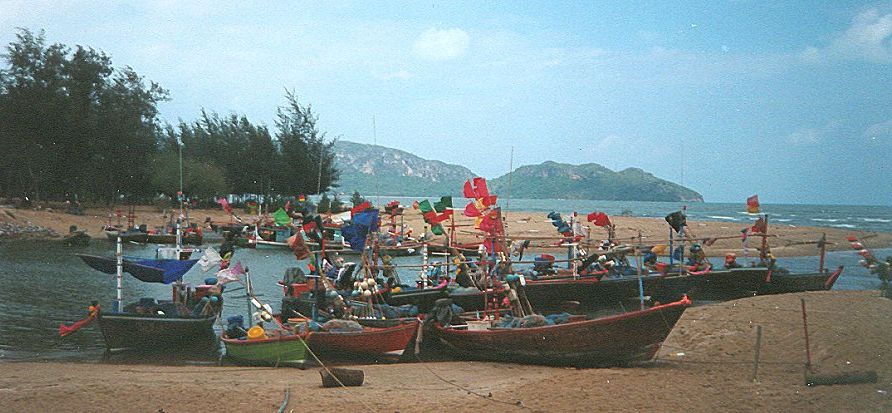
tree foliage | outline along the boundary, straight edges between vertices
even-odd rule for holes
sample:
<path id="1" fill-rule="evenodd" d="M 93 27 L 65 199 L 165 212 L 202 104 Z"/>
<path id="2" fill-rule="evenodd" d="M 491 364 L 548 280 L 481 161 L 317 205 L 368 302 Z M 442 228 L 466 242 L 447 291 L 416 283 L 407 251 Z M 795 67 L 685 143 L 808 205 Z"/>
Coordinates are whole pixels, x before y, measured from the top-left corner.
<path id="1" fill-rule="evenodd" d="M 8 45 L 3 57 L 7 65 L 0 70 L 0 143 L 6 152 L 0 159 L 0 195 L 56 199 L 75 193 L 84 199 L 113 200 L 124 194 L 136 200 L 150 199 L 159 193 L 174 195 L 179 189 L 179 151 L 182 150 L 185 193 L 194 196 L 212 196 L 224 193 L 249 193 L 275 195 L 313 194 L 323 192 L 336 185 L 338 173 L 334 166 L 333 140 L 328 141 L 316 125 L 317 119 L 310 106 L 301 106 L 293 92 L 285 92 L 286 104 L 277 110 L 276 129 L 273 133 L 264 124 L 253 124 L 243 115 L 222 116 L 202 110 L 197 121 L 160 125 L 157 104 L 168 99 L 168 92 L 156 83 L 146 80 L 129 67 L 114 69 L 109 55 L 91 48 L 79 46 L 73 49 L 59 43 L 47 44 L 44 33 L 20 29 L 14 41 Z"/>

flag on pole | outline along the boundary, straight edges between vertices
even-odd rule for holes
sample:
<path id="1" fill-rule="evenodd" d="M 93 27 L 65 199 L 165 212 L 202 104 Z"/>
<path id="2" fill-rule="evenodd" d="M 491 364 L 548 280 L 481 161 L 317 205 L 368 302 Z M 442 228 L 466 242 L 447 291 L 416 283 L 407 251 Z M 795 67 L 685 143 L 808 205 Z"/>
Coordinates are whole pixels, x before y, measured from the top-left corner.
<path id="1" fill-rule="evenodd" d="M 597 226 L 606 227 L 611 225 L 609 218 L 606 213 L 600 212 L 594 212 L 587 215 L 587 220 Z"/>
<path id="2" fill-rule="evenodd" d="M 747 205 L 747 212 L 753 214 L 760 213 L 760 205 L 758 195 L 754 195 L 749 197 L 748 197 L 746 201 Z"/>
<path id="3" fill-rule="evenodd" d="M 683 227 L 686 226 L 686 217 L 682 211 L 676 211 L 666 216 L 665 219 L 673 229 L 676 233 L 681 233 Z"/>
<path id="4" fill-rule="evenodd" d="M 245 270 L 240 262 L 238 262 L 229 268 L 221 270 L 216 273 L 216 277 L 220 285 L 225 284 L 231 282 L 239 281 L 239 276 L 246 274 Z"/>
<path id="5" fill-rule="evenodd" d="M 227 198 L 221 198 L 217 200 L 217 203 L 221 205 L 224 210 L 225 211 L 230 214 L 232 214 L 232 208 L 226 199 Z"/>

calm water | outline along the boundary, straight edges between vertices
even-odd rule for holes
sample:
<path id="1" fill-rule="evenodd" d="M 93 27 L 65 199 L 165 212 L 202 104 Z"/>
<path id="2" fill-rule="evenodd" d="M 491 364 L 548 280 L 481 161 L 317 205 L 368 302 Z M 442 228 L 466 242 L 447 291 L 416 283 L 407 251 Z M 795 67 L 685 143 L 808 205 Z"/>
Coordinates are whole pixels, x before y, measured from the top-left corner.
<path id="1" fill-rule="evenodd" d="M 113 244 L 103 239 L 94 239 L 88 248 L 67 248 L 56 242 L 0 242 L 0 326 L 0 359 L 57 359 L 100 360 L 104 350 L 101 334 L 94 325 L 63 339 L 58 338 L 59 323 L 78 320 L 86 315 L 86 308 L 92 300 L 98 300 L 108 308 L 115 298 L 115 277 L 95 272 L 73 254 L 113 255 Z M 892 232 L 892 209 L 887 207 L 805 206 L 768 205 L 764 208 L 776 221 L 797 225 L 839 226 L 850 225 L 867 230 Z M 298 266 L 306 269 L 306 262 L 297 262 L 289 252 L 278 250 L 258 250 L 238 249 L 234 257 L 249 268 L 257 293 L 276 310 L 279 306 L 281 290 L 276 283 L 288 267 Z M 550 211 L 548 205 L 561 205 L 564 211 L 590 212 L 596 209 L 615 215 L 626 208 L 640 216 L 663 216 L 681 205 L 673 203 L 567 201 L 511 200 L 511 210 Z M 859 257 L 852 251 L 828 252 L 826 267 L 845 265 L 846 269 L 834 289 L 877 289 L 879 281 L 858 264 Z M 736 211 L 743 206 L 735 204 L 689 204 L 688 213 L 692 218 L 726 220 L 744 225 L 753 218 Z M 132 302 L 141 297 L 167 298 L 170 294 L 170 286 L 142 283 L 125 274 L 125 302 Z M 225 294 L 224 316 L 246 313 L 247 307 L 240 290 Z M 795 272 L 814 271 L 819 263 L 817 257 L 779 259 L 781 265 Z M 126 244 L 125 255 L 150 257 L 154 255 L 155 246 Z M 189 283 L 198 284 L 213 273 L 203 273 L 197 265 L 184 277 Z M 397 263 L 419 263 L 420 257 L 396 257 Z M 404 270 L 399 273 L 405 281 L 414 277 L 413 270 Z M 892 255 L 892 249 L 874 251 L 881 257 Z"/>

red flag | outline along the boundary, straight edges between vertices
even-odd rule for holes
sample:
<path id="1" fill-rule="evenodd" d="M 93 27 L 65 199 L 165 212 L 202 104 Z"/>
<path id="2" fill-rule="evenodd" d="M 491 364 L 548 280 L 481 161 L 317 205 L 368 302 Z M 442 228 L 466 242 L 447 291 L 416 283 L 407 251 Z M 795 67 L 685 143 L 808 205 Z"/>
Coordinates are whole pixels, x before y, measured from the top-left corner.
<path id="1" fill-rule="evenodd" d="M 464 211 L 464 215 L 468 217 L 478 217 L 482 216 L 481 210 L 480 212 L 472 201 L 465 207 Z"/>
<path id="2" fill-rule="evenodd" d="M 433 225 L 439 224 L 446 220 L 447 219 L 452 215 L 452 210 L 447 210 L 443 213 L 438 215 L 436 215 L 427 221 Z M 425 214 L 425 217 L 427 217 L 427 214 Z"/>
<path id="3" fill-rule="evenodd" d="M 289 199 L 286 203 L 284 208 L 286 212 L 290 210 L 291 205 L 291 201 Z"/>
<path id="4" fill-rule="evenodd" d="M 351 209 L 351 217 L 356 214 L 364 211 L 367 209 L 371 208 L 371 206 L 370 202 L 366 201 L 356 206 Z"/>
<path id="5" fill-rule="evenodd" d="M 73 333 L 92 322 L 97 316 L 99 311 L 98 303 L 96 306 L 90 306 L 90 314 L 85 318 L 81 320 L 75 322 L 68 326 L 64 324 L 60 324 L 59 329 L 59 333 L 60 337 L 64 337 Z"/>
<path id="6" fill-rule="evenodd" d="M 758 195 L 755 195 L 748 197 L 746 202 L 747 204 L 747 212 L 755 214 L 760 212 L 760 205 L 758 197 Z"/>
<path id="7" fill-rule="evenodd" d="M 221 198 L 217 200 L 217 203 L 221 205 L 224 210 L 225 211 L 230 214 L 232 214 L 232 209 L 229 203 L 228 202 L 225 198 Z"/>
<path id="8" fill-rule="evenodd" d="M 497 196 L 495 195 L 490 195 L 492 196 L 487 196 L 481 199 L 484 206 L 494 206 L 497 200 Z"/>
<path id="9" fill-rule="evenodd" d="M 467 181 L 464 183 L 463 192 L 464 197 L 472 199 L 476 197 L 473 189 L 472 188 L 470 181 L 465 180 Z"/>
<path id="10" fill-rule="evenodd" d="M 423 216 L 424 220 L 429 223 L 433 224 L 437 223 L 432 221 L 436 220 L 437 215 L 435 211 L 429 211 L 423 214 Z"/>
<path id="11" fill-rule="evenodd" d="M 305 194 L 299 194 L 297 198 L 298 202 L 304 202 L 306 201 L 306 197 Z"/>
<path id="12" fill-rule="evenodd" d="M 288 246 L 290 247 L 295 256 L 296 260 L 302 260 L 308 257 L 310 252 L 308 247 L 305 244 L 303 238 L 301 234 L 295 234 L 288 238 L 287 241 Z"/>
<path id="13" fill-rule="evenodd" d="M 479 177 L 475 177 L 473 180 L 475 198 L 480 199 L 487 199 L 489 196 L 489 194 L 485 178 Z"/>
<path id="14" fill-rule="evenodd" d="M 587 220 L 597 226 L 606 227 L 611 225 L 609 218 L 606 213 L 600 212 L 594 212 L 587 215 Z"/>

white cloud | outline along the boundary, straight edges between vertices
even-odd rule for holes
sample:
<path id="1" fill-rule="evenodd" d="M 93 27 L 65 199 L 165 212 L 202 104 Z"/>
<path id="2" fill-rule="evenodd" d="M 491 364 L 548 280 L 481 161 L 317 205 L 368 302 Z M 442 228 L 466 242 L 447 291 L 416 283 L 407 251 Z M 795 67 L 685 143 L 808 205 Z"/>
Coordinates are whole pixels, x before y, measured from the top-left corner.
<path id="1" fill-rule="evenodd" d="M 822 127 L 810 128 L 800 128 L 789 134 L 786 139 L 788 143 L 795 145 L 812 145 L 824 141 L 828 138 L 830 138 L 839 131 L 840 125 L 840 121 L 832 121 Z"/>
<path id="2" fill-rule="evenodd" d="M 804 144 L 813 144 L 821 141 L 822 131 L 817 129 L 799 129 L 788 135 L 787 140 L 789 143 L 797 145 Z"/>
<path id="3" fill-rule="evenodd" d="M 884 122 L 874 124 L 866 128 L 863 134 L 864 137 L 870 140 L 875 141 L 883 140 L 888 141 L 892 140 L 892 119 Z"/>
<path id="4" fill-rule="evenodd" d="M 454 59 L 463 55 L 466 51 L 470 42 L 470 36 L 464 31 L 457 28 L 441 30 L 431 28 L 421 34 L 416 40 L 413 45 L 413 52 L 424 60 L 441 61 Z"/>
<path id="5" fill-rule="evenodd" d="M 892 63 L 892 14 L 882 14 L 876 9 L 869 9 L 855 16 L 850 27 L 845 31 L 839 34 L 825 47 L 809 47 L 799 55 L 805 60 L 813 62 L 828 59 L 855 59 L 878 63 Z"/>

